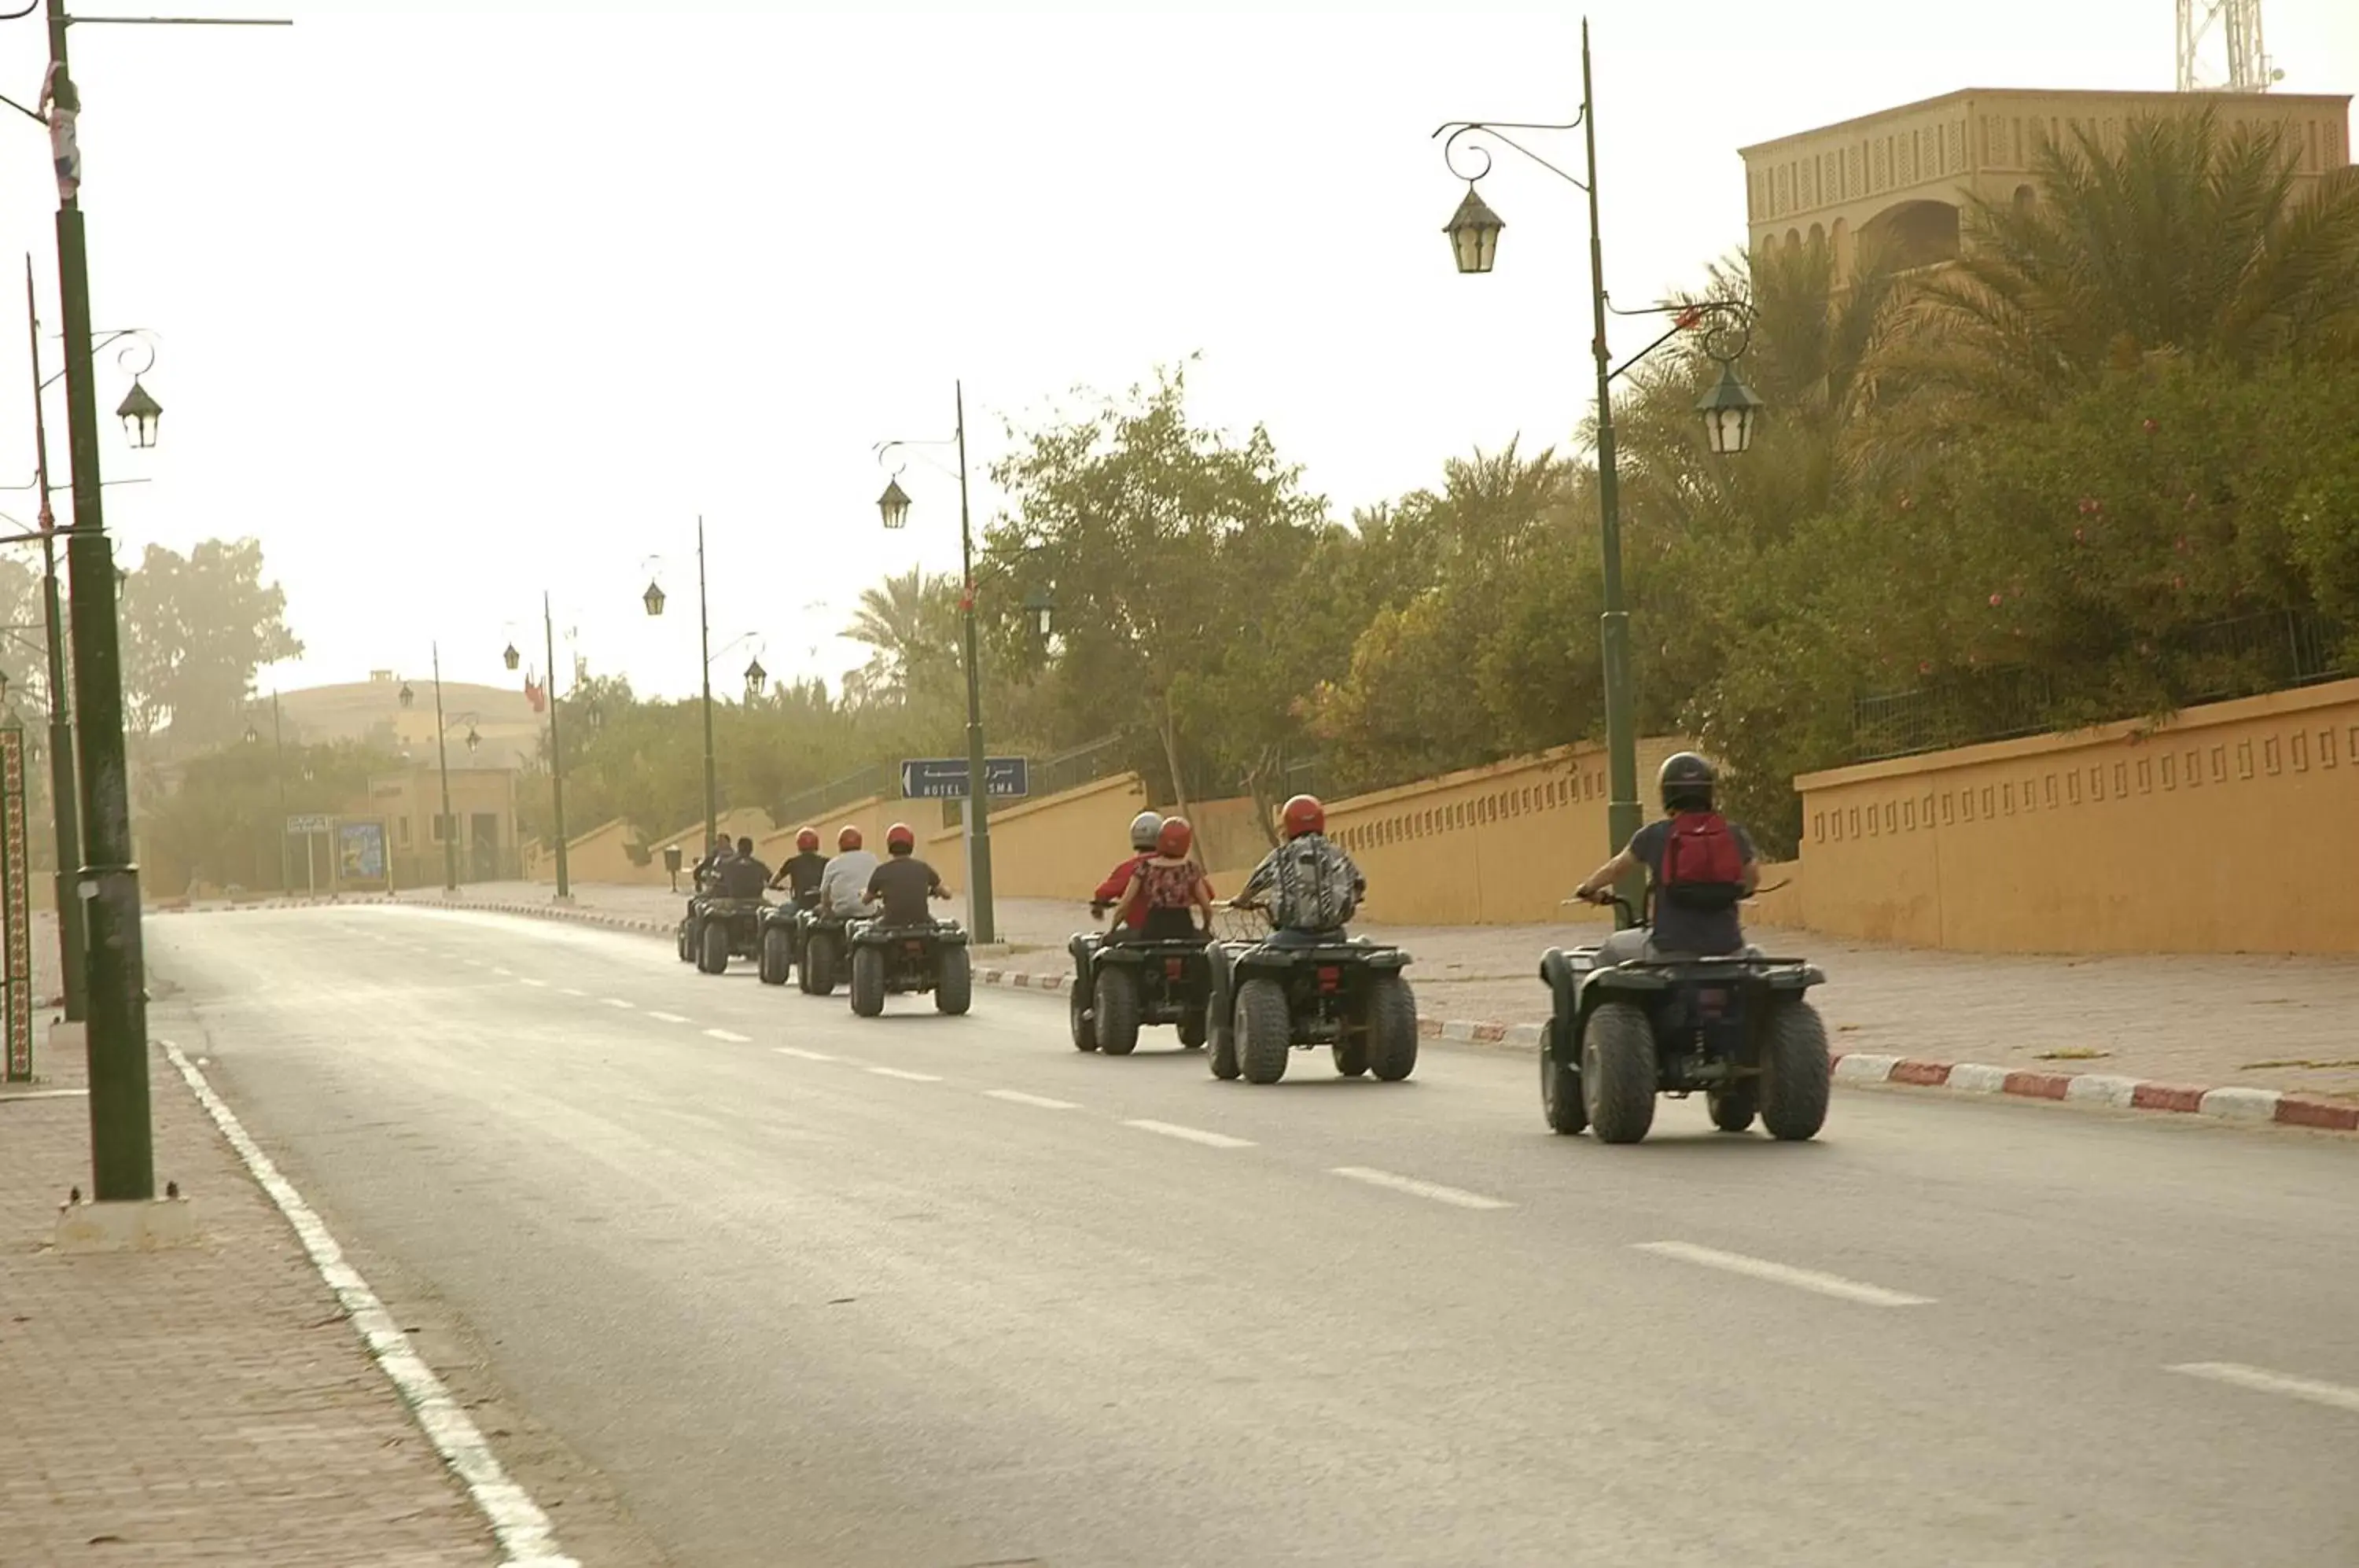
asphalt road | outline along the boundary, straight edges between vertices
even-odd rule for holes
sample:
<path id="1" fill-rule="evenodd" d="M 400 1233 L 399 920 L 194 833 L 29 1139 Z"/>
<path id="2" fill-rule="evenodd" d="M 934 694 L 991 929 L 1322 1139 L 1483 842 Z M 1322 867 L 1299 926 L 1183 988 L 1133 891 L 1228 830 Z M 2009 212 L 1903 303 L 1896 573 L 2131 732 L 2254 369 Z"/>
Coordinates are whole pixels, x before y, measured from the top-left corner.
<path id="1" fill-rule="evenodd" d="M 983 989 L 965 1020 L 899 997 L 879 1021 L 752 976 L 703 977 L 648 938 L 439 910 L 372 908 L 188 917 L 148 922 L 159 1034 L 176 1031 L 345 1243 L 419 1281 L 484 1345 L 505 1393 L 601 1473 L 642 1528 L 679 1563 L 699 1565 L 1806 1563 L 2359 1563 L 2359 1160 L 2349 1139 L 1900 1093 L 1843 1092 L 1817 1144 L 1712 1134 L 1701 1102 L 1666 1104 L 1649 1143 L 1617 1149 L 1546 1133 L 1528 1056 L 1431 1048 L 1408 1084 L 1340 1080 L 1311 1052 L 1275 1088 L 1220 1083 L 1160 1029 L 1129 1060 L 1073 1052 L 1059 1000 Z"/>

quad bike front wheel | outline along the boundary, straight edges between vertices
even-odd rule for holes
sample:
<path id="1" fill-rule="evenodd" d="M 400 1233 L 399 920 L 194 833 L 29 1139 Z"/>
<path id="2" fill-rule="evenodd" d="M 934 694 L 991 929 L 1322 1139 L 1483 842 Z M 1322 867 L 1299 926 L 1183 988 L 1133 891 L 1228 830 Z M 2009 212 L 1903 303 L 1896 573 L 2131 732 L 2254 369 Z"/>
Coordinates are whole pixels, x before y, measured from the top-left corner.
<path id="1" fill-rule="evenodd" d="M 1342 1076 L 1357 1078 L 1366 1074 L 1369 1064 L 1369 1047 L 1364 1040 L 1346 1042 L 1337 1042 L 1330 1048 L 1337 1073 Z"/>
<path id="2" fill-rule="evenodd" d="M 1771 1011 L 1762 1043 L 1762 1074 L 1759 1090 L 1759 1111 L 1766 1128 L 1779 1141 L 1811 1139 L 1823 1126 L 1831 1092 L 1832 1071 L 1823 1022 L 1814 1007 L 1799 1000 L 1779 1004 Z"/>
<path id="3" fill-rule="evenodd" d="M 1653 1120 L 1658 1085 L 1657 1064 L 1650 1020 L 1641 1007 L 1625 1002 L 1604 1002 L 1590 1014 L 1582 1032 L 1581 1078 L 1586 1113 L 1593 1133 L 1602 1143 L 1617 1144 L 1635 1143 L 1644 1138 Z"/>
<path id="4" fill-rule="evenodd" d="M 1208 1019 L 1204 1010 L 1197 1008 L 1183 1013 L 1177 1024 L 1178 1038 L 1184 1050 L 1201 1049 L 1205 1045 L 1208 1034 Z"/>
<path id="5" fill-rule="evenodd" d="M 1578 1135 L 1588 1127 L 1588 1119 L 1580 1073 L 1558 1057 L 1556 1044 L 1560 1020 L 1552 1018 L 1545 1027 L 1545 1035 L 1539 1055 L 1542 1103 L 1545 1118 L 1551 1130 L 1561 1135 Z"/>
<path id="6" fill-rule="evenodd" d="M 1093 1016 L 1092 1012 L 1093 989 L 1078 973 L 1069 985 L 1069 1021 L 1072 1044 L 1077 1051 L 1091 1052 L 1097 1049 Z"/>

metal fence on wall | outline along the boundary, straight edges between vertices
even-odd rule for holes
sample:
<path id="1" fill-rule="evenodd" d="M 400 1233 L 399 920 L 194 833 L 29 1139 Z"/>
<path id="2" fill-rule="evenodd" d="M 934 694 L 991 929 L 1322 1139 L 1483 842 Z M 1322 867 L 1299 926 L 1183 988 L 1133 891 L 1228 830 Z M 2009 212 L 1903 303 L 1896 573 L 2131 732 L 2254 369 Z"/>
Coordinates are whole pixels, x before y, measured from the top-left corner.
<path id="1" fill-rule="evenodd" d="M 2000 667 L 1968 679 L 1859 698 L 1854 702 L 1853 761 L 1867 762 L 2038 734 L 2057 728 L 2055 683 L 2046 672 L 2024 667 Z M 2312 612 L 2270 611 L 2193 626 L 2166 641 L 2154 656 L 2158 665 L 2174 671 L 2180 702 L 2212 702 L 2310 684 L 2359 672 L 2349 654 L 2346 628 Z"/>

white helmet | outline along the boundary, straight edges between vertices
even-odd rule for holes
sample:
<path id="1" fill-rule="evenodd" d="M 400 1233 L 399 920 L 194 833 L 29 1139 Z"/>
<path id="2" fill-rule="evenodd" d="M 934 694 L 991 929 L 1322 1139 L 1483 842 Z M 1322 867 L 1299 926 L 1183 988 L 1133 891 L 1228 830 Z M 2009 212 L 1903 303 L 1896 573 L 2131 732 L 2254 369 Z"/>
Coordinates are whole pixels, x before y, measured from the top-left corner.
<path id="1" fill-rule="evenodd" d="M 1144 852 L 1155 850 L 1164 820 L 1161 815 L 1150 811 L 1139 813 L 1133 821 L 1129 827 L 1130 842 L 1135 851 Z"/>

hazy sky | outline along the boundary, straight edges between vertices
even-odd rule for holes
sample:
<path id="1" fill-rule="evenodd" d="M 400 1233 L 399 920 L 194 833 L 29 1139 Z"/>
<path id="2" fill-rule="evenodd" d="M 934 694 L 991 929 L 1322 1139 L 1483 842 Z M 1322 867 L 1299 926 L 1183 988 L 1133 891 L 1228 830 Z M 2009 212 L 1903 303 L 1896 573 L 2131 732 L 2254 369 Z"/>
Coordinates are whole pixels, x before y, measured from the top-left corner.
<path id="1" fill-rule="evenodd" d="M 875 441 L 951 433 L 952 378 L 966 378 L 979 524 L 995 504 L 983 474 L 1006 418 L 1039 414 L 1076 385 L 1116 390 L 1194 351 L 1197 414 L 1234 429 L 1261 419 L 1337 513 L 1436 479 L 1444 458 L 1481 446 L 1560 444 L 1586 408 L 1587 273 L 1579 193 L 1531 167 L 1503 163 L 1484 190 L 1508 223 L 1495 276 L 1456 277 L 1439 230 L 1460 195 L 1427 134 L 1444 118 L 1568 119 L 1579 100 L 1579 13 L 1571 7 L 1440 14 L 1313 7 L 911 7 L 254 5 L 245 0 L 83 0 L 89 14 L 293 15 L 293 29 L 79 27 L 73 34 L 98 327 L 154 326 L 165 338 L 150 386 L 168 409 L 158 452 L 126 452 L 109 419 L 105 474 L 156 481 L 108 492 L 121 553 L 218 535 L 258 535 L 308 655 L 262 678 L 283 687 L 424 668 L 439 637 L 447 675 L 497 681 L 504 641 L 537 650 L 544 585 L 593 665 L 657 692 L 694 689 L 693 523 L 708 521 L 715 644 L 755 630 L 770 670 L 837 674 L 858 658 L 835 637 L 859 589 L 889 571 L 956 564 L 955 485 L 912 464 L 913 526 L 896 536 L 877 527 Z M 1599 0 L 1594 8 L 1608 285 L 1628 305 L 1687 284 L 1744 236 L 1741 145 L 1962 86 L 2168 88 L 2173 81 L 2172 0 L 1987 0 L 1968 8 L 1851 0 Z M 2267 42 L 2291 93 L 2359 90 L 2359 6 L 2351 0 L 2267 0 Z M 1 110 L 0 208 L 35 259 L 46 326 L 54 332 L 53 190 L 41 129 Z M 0 484 L 31 474 L 22 349 L 0 376 Z M 0 26 L 0 91 L 32 101 L 44 42 L 31 20 Z M 670 613 L 651 622 L 638 607 L 647 555 L 662 554 Z M 110 409 L 126 382 L 103 362 L 101 400 Z M 715 660 L 725 691 L 745 659 Z"/>

